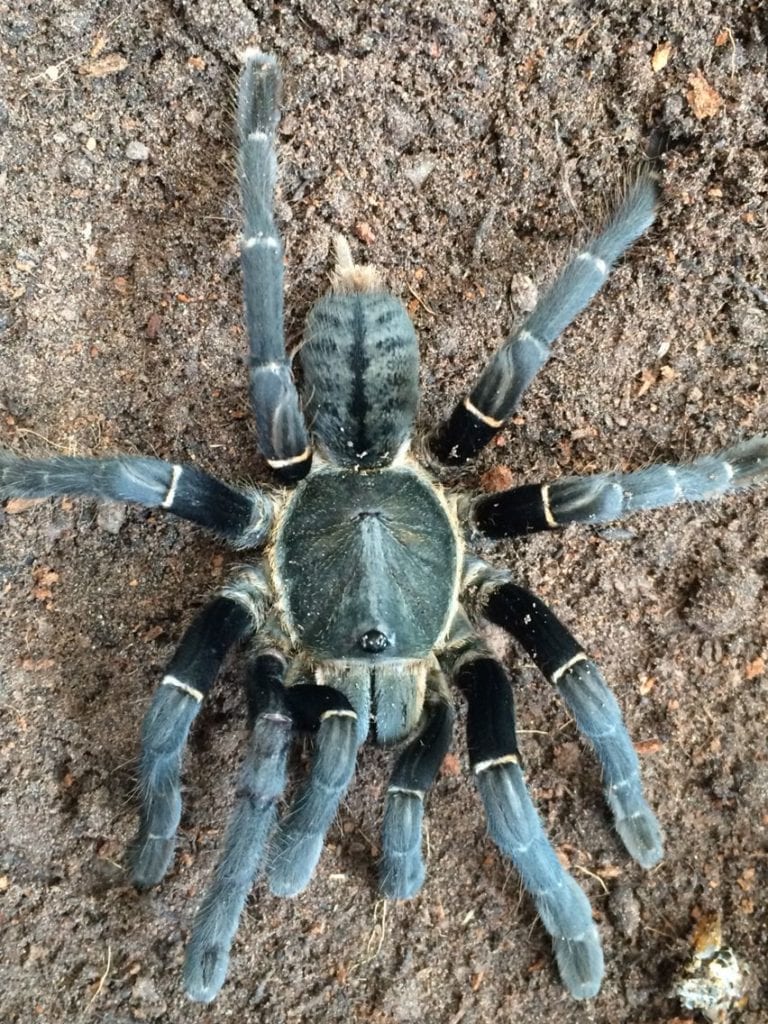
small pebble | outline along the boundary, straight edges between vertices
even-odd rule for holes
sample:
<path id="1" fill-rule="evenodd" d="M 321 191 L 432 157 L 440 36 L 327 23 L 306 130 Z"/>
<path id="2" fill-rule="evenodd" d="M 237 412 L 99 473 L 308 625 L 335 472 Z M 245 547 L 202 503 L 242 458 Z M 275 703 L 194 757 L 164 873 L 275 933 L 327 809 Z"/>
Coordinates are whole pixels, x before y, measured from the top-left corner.
<path id="1" fill-rule="evenodd" d="M 614 925 L 620 933 L 628 939 L 632 939 L 637 932 L 640 924 L 640 904 L 631 889 L 625 885 L 619 885 L 611 895 L 608 902 L 609 914 Z"/>
<path id="2" fill-rule="evenodd" d="M 149 149 L 144 143 L 134 140 L 129 143 L 126 148 L 126 156 L 130 161 L 140 162 L 148 160 L 150 154 Z"/>

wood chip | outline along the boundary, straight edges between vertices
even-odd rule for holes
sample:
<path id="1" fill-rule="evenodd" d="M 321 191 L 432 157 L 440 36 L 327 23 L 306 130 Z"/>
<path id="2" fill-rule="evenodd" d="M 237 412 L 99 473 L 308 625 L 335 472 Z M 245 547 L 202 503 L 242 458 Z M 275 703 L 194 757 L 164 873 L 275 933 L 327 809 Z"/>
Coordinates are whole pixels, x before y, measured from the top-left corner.
<path id="1" fill-rule="evenodd" d="M 638 688 L 641 695 L 646 695 L 652 691 L 658 681 L 657 677 L 647 676 L 641 676 Z"/>
<path id="2" fill-rule="evenodd" d="M 690 88 L 686 97 L 695 117 L 700 120 L 714 116 L 721 108 L 724 102 L 719 94 L 707 81 L 699 69 L 688 78 Z"/>
<path id="3" fill-rule="evenodd" d="M 21 513 L 42 503 L 48 499 L 43 498 L 14 498 L 8 500 L 5 506 L 6 513 L 11 515 Z"/>
<path id="4" fill-rule="evenodd" d="M 124 70 L 128 67 L 128 62 L 126 58 L 120 54 L 116 53 L 112 53 L 87 62 L 78 68 L 80 74 L 89 77 L 99 78 L 109 76 L 120 72 Z"/>
<path id="5" fill-rule="evenodd" d="M 654 72 L 658 73 L 667 65 L 673 48 L 669 42 L 662 42 L 655 49 L 651 59 L 651 65 Z"/>
<path id="6" fill-rule="evenodd" d="M 54 659 L 48 658 L 43 658 L 39 659 L 24 659 L 21 663 L 21 668 L 25 671 L 43 671 L 54 667 L 56 663 Z"/>
<path id="7" fill-rule="evenodd" d="M 638 398 L 642 396 L 648 392 L 652 386 L 656 384 L 658 379 L 657 375 L 653 369 L 649 368 L 646 368 L 641 371 L 641 382 L 640 387 L 637 393 Z"/>

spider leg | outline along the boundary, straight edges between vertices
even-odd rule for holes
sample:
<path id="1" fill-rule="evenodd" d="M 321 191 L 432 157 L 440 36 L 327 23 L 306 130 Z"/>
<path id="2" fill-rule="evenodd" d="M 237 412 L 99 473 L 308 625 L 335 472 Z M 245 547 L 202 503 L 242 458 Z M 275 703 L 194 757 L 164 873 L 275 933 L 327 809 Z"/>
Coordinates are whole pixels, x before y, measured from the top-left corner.
<path id="1" fill-rule="evenodd" d="M 223 984 L 228 969 L 230 950 L 247 897 L 264 858 L 265 851 L 277 818 L 277 803 L 285 787 L 287 759 L 293 732 L 293 721 L 283 680 L 286 665 L 280 655 L 264 653 L 255 658 L 248 679 L 248 696 L 252 730 L 248 749 L 239 776 L 235 807 L 230 820 L 222 851 L 211 882 L 197 911 L 185 958 L 184 983 L 186 994 L 194 1000 L 207 1003 L 213 1000 Z"/>
<path id="2" fill-rule="evenodd" d="M 470 761 L 486 812 L 490 836 L 504 855 L 512 861 L 525 888 L 533 898 L 539 917 L 552 939 L 561 979 L 574 998 L 592 998 L 599 990 L 603 973 L 603 956 L 600 940 L 586 895 L 560 864 L 526 788 L 516 739 L 513 697 L 509 679 L 500 663 L 485 653 L 478 638 L 453 665 L 452 678 L 465 697 L 468 705 L 467 733 Z"/>
<path id="3" fill-rule="evenodd" d="M 258 489 L 239 491 L 192 466 L 170 463 L 154 458 L 128 457 L 105 458 L 57 457 L 45 459 L 20 458 L 4 450 L 0 450 L 0 501 L 10 498 L 83 497 L 136 503 L 148 508 L 160 508 L 215 532 L 237 547 L 255 547 L 266 537 L 272 518 L 272 501 Z"/>
<path id="4" fill-rule="evenodd" d="M 275 58 L 249 48 L 246 54 L 238 92 L 237 119 L 239 138 L 239 170 L 244 217 L 244 229 L 241 250 L 246 326 L 250 347 L 251 398 L 256 419 L 259 447 L 273 470 L 284 483 L 295 483 L 309 472 L 312 455 L 293 377 L 286 353 L 283 329 L 283 253 L 281 240 L 273 216 L 273 196 L 277 170 L 275 136 L 279 115 L 280 74 Z"/>
<path id="5" fill-rule="evenodd" d="M 382 894 L 391 899 L 409 899 L 419 891 L 424 881 L 425 871 L 421 847 L 424 797 L 434 780 L 450 744 L 454 717 L 453 709 L 444 698 L 430 701 L 425 705 L 424 720 L 418 733 L 407 745 L 398 758 L 388 787 L 382 831 L 382 853 L 379 868 L 379 883 Z"/>
<path id="6" fill-rule="evenodd" d="M 572 258 L 520 327 L 491 359 L 471 392 L 454 410 L 449 419 L 438 428 L 430 441 L 431 450 L 441 462 L 455 465 L 463 463 L 476 454 L 507 422 L 533 378 L 549 357 L 552 343 L 588 304 L 605 282 L 612 265 L 654 223 L 657 189 L 651 175 L 641 172 L 627 190 L 622 201 L 603 230 Z"/>
<path id="7" fill-rule="evenodd" d="M 486 536 L 500 538 L 560 527 L 572 523 L 596 524 L 616 520 L 632 512 L 668 506 L 687 501 L 702 501 L 768 481 L 768 436 L 756 436 L 717 454 L 702 457 L 686 464 L 660 464 L 625 474 L 613 473 L 584 477 L 571 477 L 540 485 L 526 485 L 476 499 L 472 502 L 470 516 L 474 526 Z"/>
<path id="8" fill-rule="evenodd" d="M 133 882 L 138 888 L 146 888 L 158 883 L 166 872 L 173 856 L 175 837 L 181 814 L 180 776 L 182 756 L 191 725 L 229 650 L 261 624 L 266 606 L 266 596 L 262 579 L 255 571 L 242 575 L 205 606 L 186 631 L 145 716 L 141 737 L 140 782 L 141 803 L 139 828 L 131 850 Z"/>
<path id="9" fill-rule="evenodd" d="M 288 688 L 289 699 L 298 728 L 315 730 L 315 750 L 309 776 L 299 789 L 290 809 L 281 821 L 271 846 L 267 872 L 271 891 L 276 895 L 293 896 L 302 891 L 310 881 L 320 856 L 326 833 L 349 786 L 354 772 L 358 745 L 357 715 L 346 695 L 332 687 L 313 684 L 302 684 Z"/>
<path id="10" fill-rule="evenodd" d="M 616 828 L 628 853 L 645 869 L 654 866 L 663 856 L 662 838 L 657 820 L 644 798 L 637 754 L 627 731 L 618 705 L 595 663 L 590 660 L 571 634 L 543 602 L 524 588 L 492 577 L 480 586 L 479 603 L 481 614 L 510 633 L 533 659 L 546 678 L 555 685 L 573 716 L 579 729 L 593 748 L 603 770 L 605 798 L 612 811 Z"/>

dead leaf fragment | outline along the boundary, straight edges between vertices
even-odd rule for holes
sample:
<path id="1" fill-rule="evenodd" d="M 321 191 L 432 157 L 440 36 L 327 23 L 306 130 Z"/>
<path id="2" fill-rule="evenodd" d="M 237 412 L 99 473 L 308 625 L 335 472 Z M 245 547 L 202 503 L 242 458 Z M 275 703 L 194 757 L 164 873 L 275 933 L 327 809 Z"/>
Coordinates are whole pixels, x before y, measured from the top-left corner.
<path id="1" fill-rule="evenodd" d="M 370 224 L 366 222 L 357 222 L 354 227 L 354 231 L 359 240 L 368 245 L 374 244 L 376 236 Z"/>
<path id="2" fill-rule="evenodd" d="M 87 62 L 80 66 L 78 70 L 82 75 L 97 78 L 104 77 L 118 73 L 128 67 L 128 62 L 126 58 L 120 54 L 116 53 L 112 53 Z"/>
<path id="3" fill-rule="evenodd" d="M 637 753 L 642 756 L 656 753 L 662 749 L 662 742 L 658 739 L 657 738 L 641 741 L 637 741 L 634 743 L 634 747 Z"/>
<path id="4" fill-rule="evenodd" d="M 46 601 L 53 597 L 51 587 L 59 581 L 59 574 L 53 570 L 44 566 L 40 566 L 33 571 L 34 587 L 33 585 L 32 594 L 35 599 L 41 601 Z"/>
<path id="5" fill-rule="evenodd" d="M 651 65 L 654 72 L 658 73 L 667 65 L 673 48 L 669 42 L 663 42 L 656 47 L 651 58 Z"/>
<path id="6" fill-rule="evenodd" d="M 504 466 L 496 466 L 487 471 L 481 478 L 480 483 L 482 490 L 487 493 L 493 493 L 503 491 L 509 489 L 512 485 L 514 481 L 513 475 L 509 468 Z"/>
<path id="7" fill-rule="evenodd" d="M 691 87 L 687 93 L 686 97 L 695 117 L 700 120 L 714 116 L 721 108 L 724 102 L 719 94 L 707 81 L 699 69 L 694 74 L 690 75 L 688 80 Z"/>
<path id="8" fill-rule="evenodd" d="M 763 658 L 759 656 L 747 664 L 745 671 L 745 677 L 748 681 L 761 675 L 765 670 L 765 662 Z"/>

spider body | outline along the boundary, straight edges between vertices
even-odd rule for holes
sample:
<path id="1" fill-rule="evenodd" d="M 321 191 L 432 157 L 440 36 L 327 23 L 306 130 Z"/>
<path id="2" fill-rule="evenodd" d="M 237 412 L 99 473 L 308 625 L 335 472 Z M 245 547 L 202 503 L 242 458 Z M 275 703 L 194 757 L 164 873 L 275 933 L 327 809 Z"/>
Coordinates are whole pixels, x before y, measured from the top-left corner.
<path id="1" fill-rule="evenodd" d="M 707 499 L 763 481 L 768 474 L 768 437 L 755 437 L 689 463 L 530 484 L 494 494 L 456 494 L 439 482 L 440 465 L 461 465 L 504 427 L 556 338 L 604 284 L 611 266 L 653 222 L 658 190 L 648 174 L 636 177 L 605 227 L 574 255 L 526 320 L 491 359 L 468 394 L 426 441 L 430 466 L 422 469 L 409 453 L 418 401 L 418 346 L 409 316 L 371 269 L 355 265 L 345 242 L 339 241 L 332 290 L 311 310 L 302 352 L 306 421 L 285 349 L 282 314 L 282 245 L 272 216 L 279 75 L 273 58 L 248 50 L 239 91 L 240 172 L 245 218 L 242 251 L 246 326 L 250 344 L 251 391 L 259 446 L 283 490 L 231 486 L 196 468 L 143 457 L 29 459 L 0 450 L 0 498 L 72 495 L 133 502 L 180 516 L 213 531 L 234 548 L 248 551 L 247 564 L 209 600 L 186 630 L 146 714 L 141 736 L 139 828 L 131 851 L 133 880 L 140 889 L 159 883 L 172 863 L 181 810 L 181 764 L 189 730 L 229 651 L 247 641 L 251 648 L 245 685 L 252 730 L 220 859 L 196 915 L 186 955 L 183 983 L 191 999 L 213 1000 L 226 977 L 231 946 L 250 887 L 263 870 L 274 894 L 293 895 L 308 885 L 320 857 L 325 834 L 352 779 L 358 747 L 370 731 L 379 743 L 400 743 L 386 797 L 379 868 L 380 888 L 390 898 L 410 898 L 426 878 L 421 836 L 425 799 L 451 741 L 454 689 L 466 700 L 469 762 L 486 812 L 490 836 L 513 863 L 552 942 L 562 981 L 576 999 L 595 996 L 603 975 L 603 951 L 586 896 L 559 862 L 526 789 L 515 731 L 513 691 L 506 669 L 485 644 L 478 628 L 483 619 L 501 626 L 529 654 L 563 699 L 602 769 L 605 797 L 625 850 L 642 866 L 651 867 L 663 856 L 661 830 L 643 794 L 638 761 L 615 699 L 596 665 L 544 602 L 468 550 L 475 537 L 505 538 L 577 523 L 604 523 L 636 510 Z M 291 742 L 297 731 L 314 735 L 312 767 L 287 811 L 279 816 Z"/>

